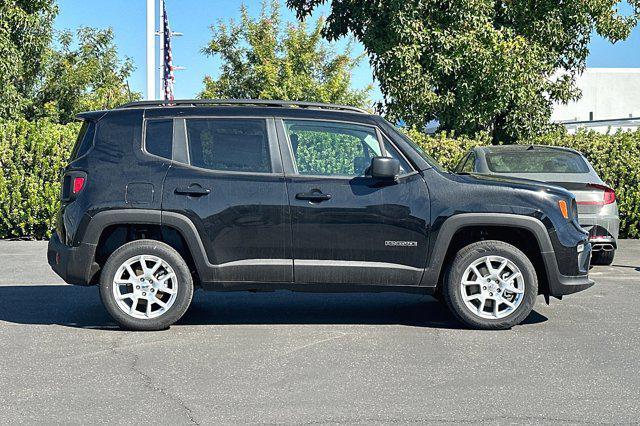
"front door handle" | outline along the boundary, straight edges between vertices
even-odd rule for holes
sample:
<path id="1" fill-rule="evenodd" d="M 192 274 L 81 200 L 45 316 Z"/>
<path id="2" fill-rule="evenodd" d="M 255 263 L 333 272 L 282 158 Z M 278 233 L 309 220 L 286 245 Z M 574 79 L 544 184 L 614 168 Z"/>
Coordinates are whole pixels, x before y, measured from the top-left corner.
<path id="1" fill-rule="evenodd" d="M 313 202 L 321 202 L 326 201 L 331 199 L 331 195 L 322 193 L 321 191 L 317 190 L 305 193 L 300 193 L 296 194 L 296 199 L 301 200 L 305 200 Z"/>
<path id="2" fill-rule="evenodd" d="M 193 186 L 189 187 L 179 187 L 175 189 L 174 193 L 180 195 L 185 195 L 189 196 L 196 197 L 204 196 L 210 194 L 211 190 L 206 188 L 203 188 L 199 186 Z"/>

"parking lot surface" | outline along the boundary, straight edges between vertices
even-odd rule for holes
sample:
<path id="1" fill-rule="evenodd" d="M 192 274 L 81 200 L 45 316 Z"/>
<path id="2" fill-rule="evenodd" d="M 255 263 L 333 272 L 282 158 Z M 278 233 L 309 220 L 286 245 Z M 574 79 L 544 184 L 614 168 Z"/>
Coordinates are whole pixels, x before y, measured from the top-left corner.
<path id="1" fill-rule="evenodd" d="M 97 289 L 67 286 L 46 265 L 46 242 L 0 242 L 0 393 L 0 423 L 131 423 L 196 424 L 261 422 L 272 423 L 409 423 L 413 422 L 492 423 L 636 423 L 640 421 L 640 241 L 620 241 L 621 248 L 612 267 L 596 267 L 591 272 L 598 285 L 547 306 L 541 296 L 526 323 L 505 332 L 472 331 L 462 328 L 440 304 L 428 296 L 397 294 L 208 293 L 197 292 L 192 306 L 180 323 L 161 333 L 120 332 L 101 306 Z"/>

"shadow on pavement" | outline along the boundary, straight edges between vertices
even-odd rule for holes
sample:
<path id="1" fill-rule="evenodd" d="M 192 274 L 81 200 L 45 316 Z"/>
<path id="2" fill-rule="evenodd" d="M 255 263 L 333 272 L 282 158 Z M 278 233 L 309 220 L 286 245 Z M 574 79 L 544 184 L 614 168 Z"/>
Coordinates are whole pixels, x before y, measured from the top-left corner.
<path id="1" fill-rule="evenodd" d="M 402 325 L 432 328 L 460 329 L 464 327 L 454 319 L 445 307 L 429 296 L 397 293 L 347 293 L 335 294 L 297 293 L 282 291 L 267 293 L 211 293 L 197 291 L 190 309 L 177 325 L 303 324 L 328 324 Z M 96 287 L 82 287 L 63 285 L 32 285 L 28 286 L 0 286 L 0 321 L 21 324 L 59 325 L 82 328 L 114 329 L 116 325 L 103 307 Z M 548 319 L 534 310 L 524 323 L 531 324 L 544 322 Z"/>

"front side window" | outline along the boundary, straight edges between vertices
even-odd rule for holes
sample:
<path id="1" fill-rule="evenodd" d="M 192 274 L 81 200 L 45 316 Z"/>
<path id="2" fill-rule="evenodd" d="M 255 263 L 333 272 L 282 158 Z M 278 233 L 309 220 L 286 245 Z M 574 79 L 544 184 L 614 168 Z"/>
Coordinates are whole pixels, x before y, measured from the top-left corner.
<path id="1" fill-rule="evenodd" d="M 173 119 L 165 119 L 161 120 L 150 120 L 146 122 L 145 144 L 145 148 L 148 153 L 169 159 L 173 158 L 172 157 Z"/>
<path id="2" fill-rule="evenodd" d="M 271 172 L 271 163 L 269 153 L 269 143 L 265 120 L 259 119 L 229 118 L 195 118 L 186 120 L 187 138 L 191 165 L 202 168 L 223 171 L 252 172 L 266 173 Z"/>
<path id="3" fill-rule="evenodd" d="M 352 177 L 365 175 L 373 157 L 384 155 L 374 128 L 353 124 L 333 122 L 313 121 L 285 120 L 284 124 L 291 146 L 298 173 L 302 175 L 331 175 Z M 401 160 L 401 167 L 406 167 L 406 163 L 392 147 L 387 147 L 388 155 Z"/>

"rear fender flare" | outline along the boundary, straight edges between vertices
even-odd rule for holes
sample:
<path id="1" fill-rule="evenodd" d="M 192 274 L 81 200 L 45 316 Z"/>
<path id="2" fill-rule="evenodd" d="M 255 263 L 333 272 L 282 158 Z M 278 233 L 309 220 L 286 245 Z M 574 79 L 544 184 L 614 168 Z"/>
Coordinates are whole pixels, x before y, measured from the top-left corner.
<path id="1" fill-rule="evenodd" d="M 85 242 L 96 248 L 103 231 L 109 226 L 122 224 L 143 224 L 163 226 L 174 228 L 179 232 L 186 242 L 193 258 L 196 268 L 201 280 L 208 280 L 211 267 L 208 260 L 204 246 L 193 222 L 185 216 L 177 213 L 169 212 L 162 212 L 158 210 L 132 209 L 119 209 L 99 212 L 89 221 L 83 240 Z"/>

